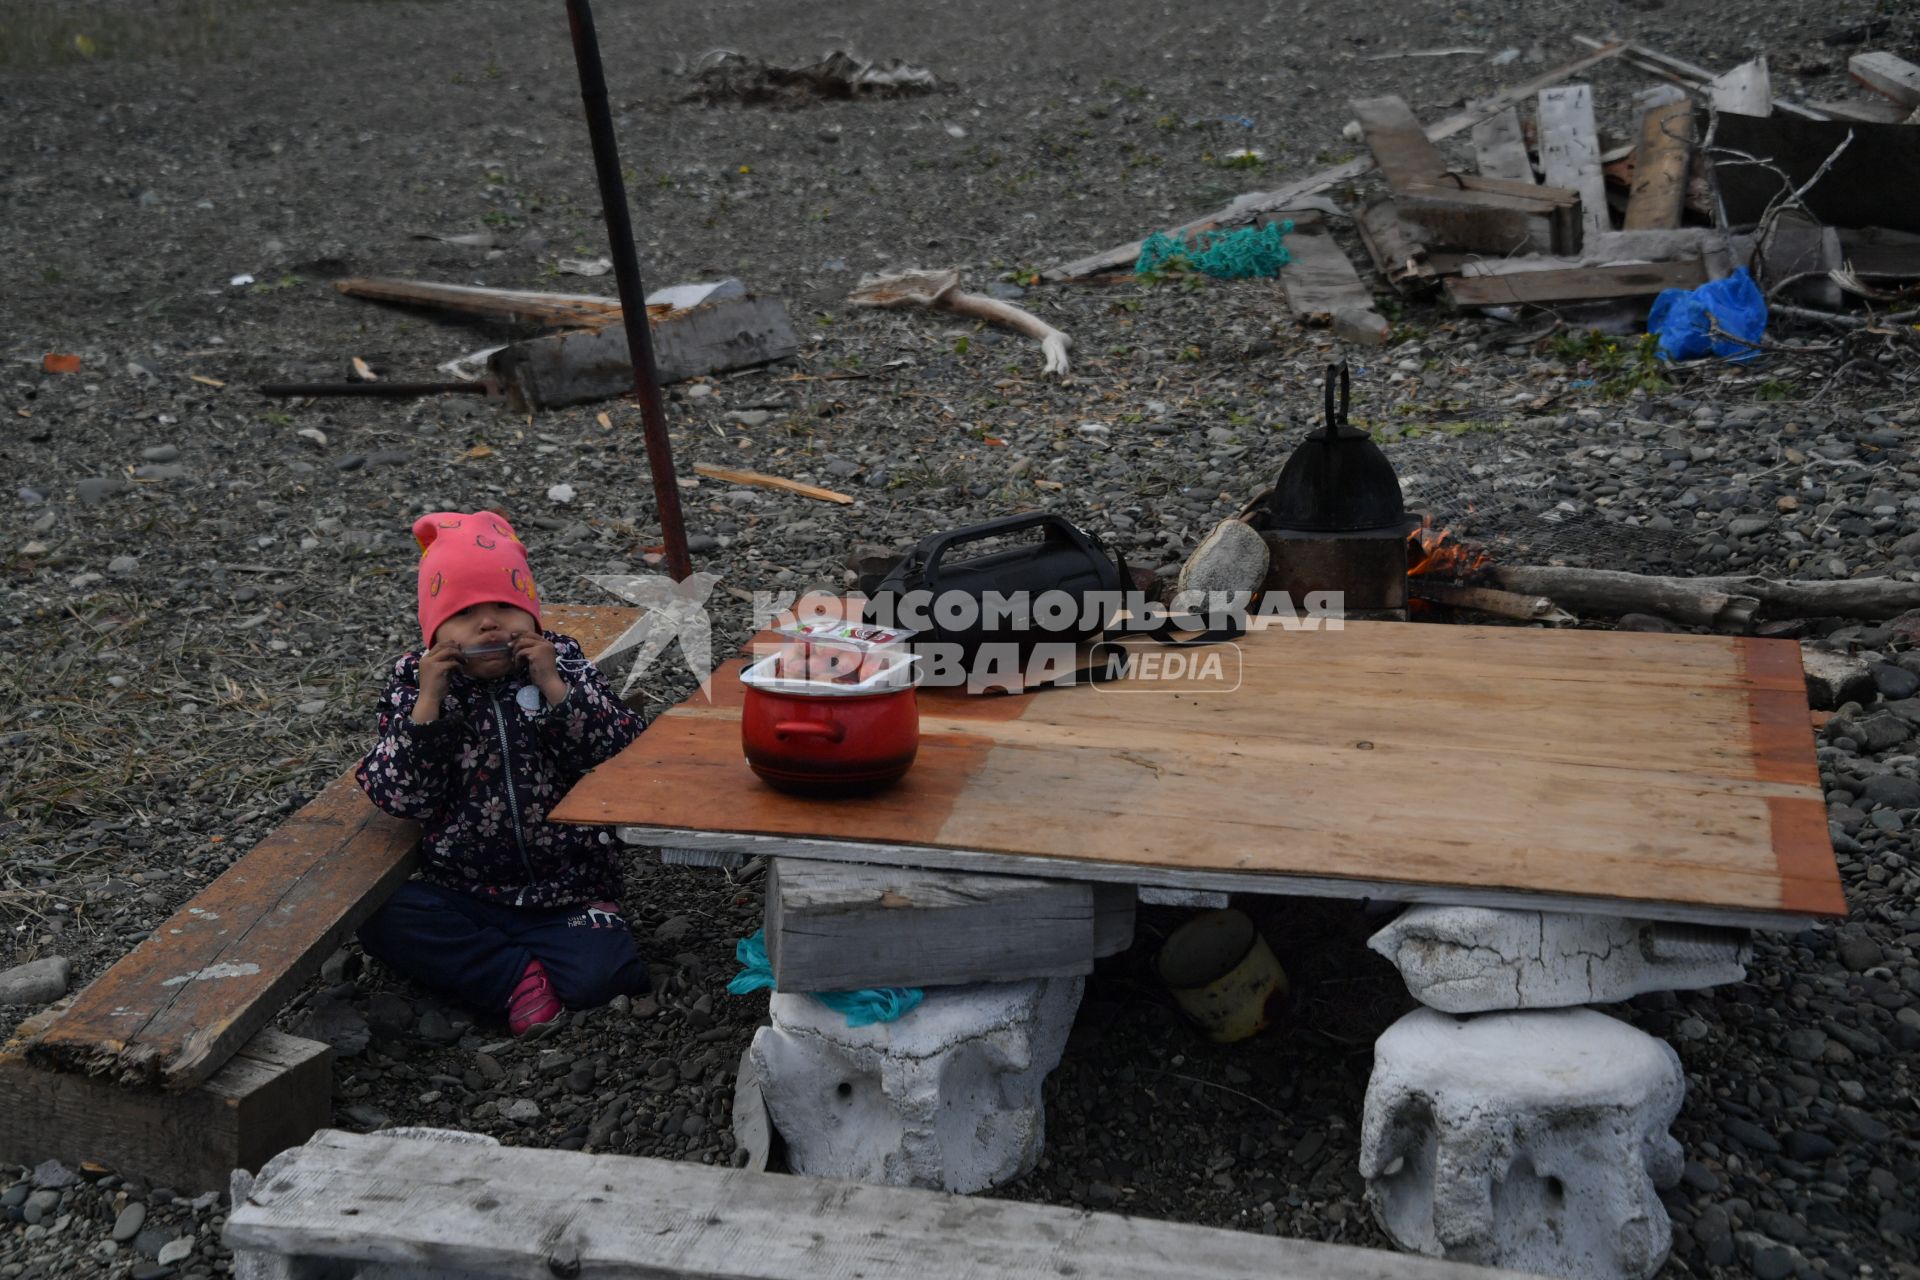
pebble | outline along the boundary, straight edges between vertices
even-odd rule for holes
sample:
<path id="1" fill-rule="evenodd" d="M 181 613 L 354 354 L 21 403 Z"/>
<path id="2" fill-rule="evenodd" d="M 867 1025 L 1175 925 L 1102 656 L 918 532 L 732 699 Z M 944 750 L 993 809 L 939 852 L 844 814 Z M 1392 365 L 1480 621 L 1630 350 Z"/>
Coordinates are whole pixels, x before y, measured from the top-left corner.
<path id="1" fill-rule="evenodd" d="M 568 483 L 558 483 L 549 487 L 546 492 L 547 499 L 555 504 L 564 505 L 572 503 L 576 496 L 576 489 Z"/>
<path id="2" fill-rule="evenodd" d="M 1820 1061 L 1828 1040 L 1823 1032 L 1815 1028 L 1799 1027 L 1788 1031 L 1782 1041 L 1782 1047 L 1789 1056 L 1800 1061 Z"/>
<path id="3" fill-rule="evenodd" d="M 27 1197 L 22 1207 L 24 1220 L 30 1225 L 39 1225 L 54 1214 L 61 1202 L 61 1193 L 56 1190 L 36 1190 Z"/>
<path id="4" fill-rule="evenodd" d="M 684 393 L 688 399 L 703 399 L 715 394 L 715 388 L 709 384 L 703 383 L 695 383 L 685 388 Z"/>
<path id="5" fill-rule="evenodd" d="M 542 1113 L 539 1104 L 531 1099 L 515 1099 L 503 1109 L 502 1113 L 506 1119 L 520 1123 L 530 1123 L 540 1118 Z"/>
<path id="6" fill-rule="evenodd" d="M 772 419 L 773 415 L 769 410 L 736 410 L 725 412 L 724 418 L 746 428 L 756 428 L 764 425 Z"/>
<path id="7" fill-rule="evenodd" d="M 183 1261 L 194 1252 L 194 1239 L 189 1236 L 173 1239 L 159 1250 L 156 1260 L 161 1266 L 169 1266 Z"/>
<path id="8" fill-rule="evenodd" d="M 129 554 L 122 554 L 111 559 L 107 566 L 108 573 L 115 576 L 127 576 L 136 572 L 139 567 L 139 558 Z"/>
<path id="9" fill-rule="evenodd" d="M 0 1005 L 39 1005 L 49 1003 L 66 995 L 72 966 L 66 957 L 55 955 L 42 957 L 0 972 Z M 49 1184 L 36 1182 L 36 1185 L 70 1185 L 70 1183 Z"/>
<path id="10" fill-rule="evenodd" d="M 124 477 L 118 476 L 84 478 L 76 483 L 76 496 L 83 505 L 94 505 L 113 495 L 127 491 L 131 488 L 131 482 Z"/>
<path id="11" fill-rule="evenodd" d="M 116 1217 L 111 1233 L 111 1240 L 120 1243 L 128 1243 L 142 1230 L 148 1211 L 146 1204 L 138 1199 L 129 1202 Z"/>
<path id="12" fill-rule="evenodd" d="M 1868 938 L 1855 936 L 1842 939 L 1837 948 L 1838 956 L 1850 972 L 1861 973 L 1882 963 L 1884 954 L 1879 944 Z"/>
<path id="13" fill-rule="evenodd" d="M 142 450 L 141 456 L 143 461 L 150 463 L 170 463 L 176 461 L 180 455 L 180 450 L 177 445 L 167 444 L 162 444 L 148 447 Z"/>

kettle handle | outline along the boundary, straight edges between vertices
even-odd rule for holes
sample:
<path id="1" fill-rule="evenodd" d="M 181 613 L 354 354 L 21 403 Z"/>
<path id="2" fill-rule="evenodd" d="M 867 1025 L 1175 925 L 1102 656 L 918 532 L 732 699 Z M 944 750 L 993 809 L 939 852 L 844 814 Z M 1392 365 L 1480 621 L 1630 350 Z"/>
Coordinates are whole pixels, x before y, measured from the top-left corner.
<path id="1" fill-rule="evenodd" d="M 1339 438 L 1339 432 L 1347 426 L 1350 394 L 1349 362 L 1343 361 L 1336 365 L 1328 365 L 1324 381 L 1325 393 L 1325 437 L 1329 442 Z M 1339 381 L 1339 401 L 1337 415 L 1335 404 L 1335 374 L 1337 370 Z"/>
<path id="2" fill-rule="evenodd" d="M 783 739 L 793 736 L 822 738 L 829 742 L 838 743 L 844 740 L 846 730 L 843 724 L 836 721 L 781 721 L 774 725 L 775 737 Z"/>

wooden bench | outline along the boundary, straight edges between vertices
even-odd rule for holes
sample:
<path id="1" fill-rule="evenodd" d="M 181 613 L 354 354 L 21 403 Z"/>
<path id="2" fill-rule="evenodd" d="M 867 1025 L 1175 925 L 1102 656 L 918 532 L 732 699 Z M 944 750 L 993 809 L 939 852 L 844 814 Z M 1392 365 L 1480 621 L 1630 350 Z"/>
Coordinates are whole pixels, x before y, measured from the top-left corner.
<path id="1" fill-rule="evenodd" d="M 418 827 L 374 809 L 348 771 L 261 841 L 42 1026 L 25 1027 L 0 1053 L 0 1111 L 61 1119 L 56 1123 L 0 1126 L 0 1157 L 28 1163 L 51 1156 L 100 1161 L 123 1172 L 168 1170 L 169 1180 L 204 1188 L 222 1186 L 232 1167 L 250 1167 L 326 1122 L 331 1101 L 325 1046 L 262 1030 L 329 955 L 413 871 Z M 575 637 L 589 653 L 601 653 L 638 615 L 631 608 L 548 606 L 543 622 Z M 174 1148 L 169 1135 L 182 1117 L 222 1115 L 212 1149 L 196 1143 L 191 1158 Z M 147 1092 L 157 1087 L 175 1094 L 172 1106 Z M 140 1117 L 172 1116 L 158 1127 Z"/>
<path id="2" fill-rule="evenodd" d="M 996 1199 L 723 1169 L 656 1159 L 325 1132 L 268 1163 L 256 1180 L 235 1179 L 234 1209 L 224 1233 L 240 1274 L 287 1278 L 367 1272 L 395 1278 L 566 1277 L 727 1280 L 811 1280 L 823 1276 L 926 1280 L 962 1275 L 1031 1280 L 1079 1276 L 1110 1280 L 1247 1280 L 1517 1280 L 1518 1274 L 1390 1252 Z"/>

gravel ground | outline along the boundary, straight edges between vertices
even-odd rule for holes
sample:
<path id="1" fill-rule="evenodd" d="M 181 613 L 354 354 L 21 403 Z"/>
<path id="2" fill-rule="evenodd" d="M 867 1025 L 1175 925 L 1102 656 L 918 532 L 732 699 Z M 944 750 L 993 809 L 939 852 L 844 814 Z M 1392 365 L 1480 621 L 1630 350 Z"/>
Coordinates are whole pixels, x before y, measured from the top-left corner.
<path id="1" fill-rule="evenodd" d="M 0 21 L 0 315 L 0 632 L 18 659 L 0 673 L 1 967 L 59 954 L 87 982 L 359 754 L 382 670 L 412 631 L 410 518 L 432 508 L 502 504 L 527 531 L 550 598 L 592 599 L 579 574 L 629 571 L 660 541 L 632 409 L 560 411 L 529 422 L 477 401 L 266 403 L 244 389 L 262 380 L 347 378 L 352 357 L 405 380 L 500 337 L 340 298 L 327 281 L 351 273 L 592 292 L 611 285 L 556 275 L 556 260 L 604 252 L 563 22 L 506 0 L 14 4 Z M 748 610 L 730 591 L 840 585 L 856 545 L 902 546 L 941 524 L 1044 505 L 1116 536 L 1137 564 L 1168 567 L 1269 479 L 1313 412 L 1330 338 L 1297 330 L 1266 283 L 1026 289 L 1023 302 L 1075 337 L 1075 380 L 1044 383 L 1033 343 L 940 316 L 856 312 L 842 299 L 863 271 L 957 265 L 971 286 L 1018 297 L 1028 272 L 1347 157 L 1345 97 L 1399 91 L 1425 119 L 1575 54 L 1571 33 L 1620 31 L 1709 67 L 1767 52 L 1785 94 L 1840 95 L 1847 50 L 1820 42 L 1831 29 L 1885 15 L 1884 48 L 1915 47 L 1914 5 L 1595 0 L 1584 6 L 1414 0 L 1364 32 L 1336 4 L 1227 1 L 1189 12 L 1143 4 L 1025 6 L 856 4 L 816 13 L 757 0 L 600 14 L 647 275 L 653 285 L 733 273 L 787 301 L 806 346 L 797 361 L 672 392 L 676 459 L 742 465 L 853 492 L 850 508 L 698 481 L 684 493 L 699 566 L 719 574 L 716 647 L 745 639 Z M 1384 438 L 1414 498 L 1496 549 L 1641 571 L 1920 575 L 1920 469 L 1908 364 L 1871 335 L 1839 350 L 1650 378 L 1630 346 L 1577 345 L 1532 316 L 1515 325 L 1408 305 L 1389 349 L 1361 354 L 1354 412 Z M 1916 819 L 1917 626 L 1863 627 L 1823 619 L 1807 637 L 1874 661 L 1875 688 L 1830 725 L 1820 751 L 1853 917 L 1843 925 L 1759 940 L 1749 981 L 1712 992 L 1641 998 L 1616 1012 L 1677 1045 L 1689 1074 L 1671 1275 L 1920 1275 L 1913 1051 L 1920 1042 L 1920 918 L 1907 824 Z M 1372 1038 L 1409 1004 L 1354 904 L 1250 900 L 1300 992 L 1287 1026 L 1240 1047 L 1209 1047 L 1179 1022 L 1146 966 L 1179 912 L 1143 909 L 1136 948 L 1102 965 L 1050 1090 L 1049 1151 L 1038 1172 L 1003 1194 L 1328 1240 L 1381 1244 L 1352 1169 Z M 661 983 L 652 997 L 584 1015 L 535 1046 L 427 1000 L 348 950 L 286 1011 L 283 1026 L 335 1041 L 339 1122 L 456 1124 L 512 1142 L 728 1162 L 732 1071 L 765 1003 L 724 994 L 735 939 L 759 924 L 759 880 L 635 861 L 629 903 Z M 219 1202 L 43 1168 L 1 1194 L 0 1276 L 224 1274 Z M 691 102 L 695 60 L 716 46 L 796 62 L 850 38 L 863 54 L 926 64 L 951 87 L 932 96 L 771 108 Z M 1618 129 L 1639 75 L 1614 65 L 1596 74 L 1602 120 Z M 690 682 L 658 671 L 642 686 L 656 711 Z M 1262 149 L 1263 171 L 1223 168 L 1216 155 Z M 78 375 L 43 374 L 45 352 L 78 354 Z M 1464 44 L 1479 55 L 1377 57 Z M 491 247 L 418 238 L 481 233 Z"/>

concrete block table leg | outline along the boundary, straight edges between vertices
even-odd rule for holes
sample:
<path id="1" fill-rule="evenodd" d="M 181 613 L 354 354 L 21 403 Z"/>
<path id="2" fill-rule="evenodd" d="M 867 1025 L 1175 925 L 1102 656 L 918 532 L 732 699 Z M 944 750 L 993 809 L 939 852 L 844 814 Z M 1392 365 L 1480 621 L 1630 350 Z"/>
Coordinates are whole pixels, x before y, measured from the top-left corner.
<path id="1" fill-rule="evenodd" d="M 921 1005 L 895 1022 L 850 1028 L 844 1016 L 806 995 L 777 992 L 771 999 L 771 1024 L 757 1032 L 741 1071 L 756 1076 L 767 1116 L 782 1137 L 792 1172 L 968 1193 L 999 1184 L 1028 1172 L 1038 1160 L 1044 1141 L 1043 1080 L 1059 1062 L 1081 996 L 1084 980 L 1075 977 L 928 989 Z"/>

